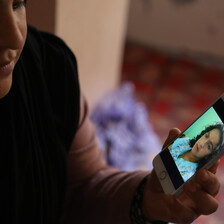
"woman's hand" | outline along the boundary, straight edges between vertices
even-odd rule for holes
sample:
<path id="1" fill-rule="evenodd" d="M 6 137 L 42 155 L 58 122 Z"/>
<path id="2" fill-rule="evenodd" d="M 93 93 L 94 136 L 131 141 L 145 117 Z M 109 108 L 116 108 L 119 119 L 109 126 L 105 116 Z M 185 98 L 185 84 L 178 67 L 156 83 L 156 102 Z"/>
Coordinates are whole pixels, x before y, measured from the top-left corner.
<path id="1" fill-rule="evenodd" d="M 143 212 L 146 218 L 151 221 L 158 220 L 176 223 L 190 223 L 202 214 L 207 215 L 212 213 L 216 211 L 218 207 L 218 201 L 214 198 L 217 194 L 220 187 L 220 183 L 215 175 L 219 162 L 218 162 L 208 170 L 202 170 L 198 171 L 195 177 L 194 181 L 184 183 L 183 191 L 177 196 L 168 195 L 164 193 L 154 170 L 152 172 L 149 178 L 145 189 L 143 201 Z M 169 134 L 168 138 L 164 144 L 165 147 L 181 133 L 178 129 L 172 129 Z"/>

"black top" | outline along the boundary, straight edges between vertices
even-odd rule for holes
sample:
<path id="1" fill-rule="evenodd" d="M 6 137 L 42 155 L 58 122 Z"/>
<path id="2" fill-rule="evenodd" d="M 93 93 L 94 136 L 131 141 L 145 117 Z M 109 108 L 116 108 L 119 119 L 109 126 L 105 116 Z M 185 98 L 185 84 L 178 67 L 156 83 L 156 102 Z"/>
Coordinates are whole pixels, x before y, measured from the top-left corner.
<path id="1" fill-rule="evenodd" d="M 1 154 L 0 161 L 1 167 L 0 171 L 1 179 L 1 196 L 0 200 L 3 207 L 0 213 L 1 220 L 5 223 L 22 223 L 26 222 L 34 224 L 51 223 L 57 224 L 64 198 L 66 178 L 66 157 L 69 147 L 77 129 L 79 117 L 79 86 L 77 74 L 77 66 L 75 57 L 62 40 L 50 34 L 38 31 L 31 27 L 28 27 L 28 34 L 24 49 L 13 73 L 13 84 L 9 93 L 2 99 L 0 99 L 0 148 Z"/>

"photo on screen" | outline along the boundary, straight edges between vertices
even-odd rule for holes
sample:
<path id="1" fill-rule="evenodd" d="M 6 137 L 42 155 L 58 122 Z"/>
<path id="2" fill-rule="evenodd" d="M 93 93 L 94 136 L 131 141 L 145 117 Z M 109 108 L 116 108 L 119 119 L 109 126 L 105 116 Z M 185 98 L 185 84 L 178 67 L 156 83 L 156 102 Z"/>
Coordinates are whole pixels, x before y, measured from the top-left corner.
<path id="1" fill-rule="evenodd" d="M 200 168 L 218 153 L 222 149 L 221 145 L 223 137 L 223 123 L 213 107 L 211 107 L 198 119 L 187 129 L 186 129 L 180 137 L 176 139 L 173 143 L 169 148 L 170 153 L 172 156 L 184 182 L 194 175 L 196 171 Z"/>

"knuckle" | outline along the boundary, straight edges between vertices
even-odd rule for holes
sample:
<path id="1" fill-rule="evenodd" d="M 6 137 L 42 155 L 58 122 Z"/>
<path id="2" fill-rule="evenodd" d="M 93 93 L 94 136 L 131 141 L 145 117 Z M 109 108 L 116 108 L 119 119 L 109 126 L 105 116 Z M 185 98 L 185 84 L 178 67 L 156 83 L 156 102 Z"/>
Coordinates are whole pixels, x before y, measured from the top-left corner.
<path id="1" fill-rule="evenodd" d="M 214 204 L 213 206 L 208 213 L 209 214 L 211 214 L 217 211 L 218 207 L 218 203 Z"/>
<path id="2" fill-rule="evenodd" d="M 211 206 L 207 206 L 203 211 L 200 212 L 205 215 L 209 215 L 217 211 L 218 207 L 218 203 L 216 200 Z"/>

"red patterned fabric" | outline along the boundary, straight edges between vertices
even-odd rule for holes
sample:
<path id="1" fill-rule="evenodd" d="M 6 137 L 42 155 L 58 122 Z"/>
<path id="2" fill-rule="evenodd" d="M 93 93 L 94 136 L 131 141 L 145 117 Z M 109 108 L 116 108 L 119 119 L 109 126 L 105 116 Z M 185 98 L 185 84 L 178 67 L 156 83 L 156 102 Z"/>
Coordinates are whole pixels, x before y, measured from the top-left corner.
<path id="1" fill-rule="evenodd" d="M 216 63 L 205 63 L 208 59 L 204 58 L 198 59 L 181 55 L 173 55 L 145 47 L 137 44 L 127 43 L 124 52 L 121 81 L 130 81 L 134 83 L 136 88 L 136 95 L 139 101 L 143 102 L 147 105 L 149 112 L 149 120 L 154 127 L 155 131 L 163 143 L 167 136 L 169 129 L 173 127 L 178 127 L 182 131 L 191 123 L 218 97 L 224 92 L 224 67 L 222 68 Z M 223 223 L 224 215 L 223 211 L 224 207 L 224 190 L 221 191 L 217 198 L 220 202 L 220 206 L 217 212 L 212 215 L 205 217 L 201 217 L 195 222 L 198 224 L 214 224 Z M 218 172 L 222 186 L 224 186 L 224 179 L 221 174 L 224 170 L 224 159 L 222 159 Z"/>

